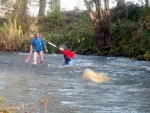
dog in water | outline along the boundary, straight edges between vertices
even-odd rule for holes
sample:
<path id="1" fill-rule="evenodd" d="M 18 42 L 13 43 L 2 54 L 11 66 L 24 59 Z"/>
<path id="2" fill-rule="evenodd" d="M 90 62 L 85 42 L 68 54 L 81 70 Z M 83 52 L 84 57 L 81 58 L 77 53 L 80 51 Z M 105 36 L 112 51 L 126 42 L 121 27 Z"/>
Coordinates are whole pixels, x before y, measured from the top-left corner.
<path id="1" fill-rule="evenodd" d="M 83 72 L 83 76 L 82 77 L 86 79 L 90 80 L 97 83 L 102 83 L 110 81 L 110 79 L 107 75 L 98 73 L 93 71 L 94 70 L 88 69 L 87 69 Z"/>

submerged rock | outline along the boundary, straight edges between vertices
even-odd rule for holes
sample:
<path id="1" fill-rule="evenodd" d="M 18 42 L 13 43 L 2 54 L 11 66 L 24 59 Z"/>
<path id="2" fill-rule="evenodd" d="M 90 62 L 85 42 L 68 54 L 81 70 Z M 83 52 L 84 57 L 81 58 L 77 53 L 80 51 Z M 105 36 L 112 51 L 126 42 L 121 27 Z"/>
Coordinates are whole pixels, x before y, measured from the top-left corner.
<path id="1" fill-rule="evenodd" d="M 88 69 L 87 69 L 83 72 L 83 76 L 82 77 L 86 79 L 90 80 L 97 83 L 102 83 L 110 81 L 110 79 L 107 75 L 98 73 L 93 71 L 94 70 Z"/>

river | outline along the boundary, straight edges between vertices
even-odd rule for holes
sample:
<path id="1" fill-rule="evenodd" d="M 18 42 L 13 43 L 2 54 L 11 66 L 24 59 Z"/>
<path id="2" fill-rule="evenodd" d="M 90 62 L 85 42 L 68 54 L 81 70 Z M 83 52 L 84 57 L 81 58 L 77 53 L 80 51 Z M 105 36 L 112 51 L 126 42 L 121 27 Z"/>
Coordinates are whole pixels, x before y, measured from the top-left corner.
<path id="1" fill-rule="evenodd" d="M 62 62 L 63 56 L 60 54 L 44 54 L 45 64 L 32 65 L 32 57 L 28 64 L 25 63 L 25 59 L 28 57 L 26 53 L 13 52 L 15 53 L 5 52 L 0 52 L 0 97 L 4 97 L 5 103 L 16 105 L 24 105 L 24 110 L 19 112 L 23 113 L 28 111 L 48 96 L 47 113 L 149 113 L 150 111 L 150 61 L 139 61 L 138 60 L 119 57 L 90 56 L 80 55 L 76 55 L 75 58 L 76 65 L 73 67 L 63 67 L 57 66 Z M 82 78 L 82 74 L 85 69 L 91 69 L 97 72 L 107 74 L 111 79 L 109 82 L 98 84 Z M 36 113 L 44 113 L 43 105 L 36 108 Z"/>

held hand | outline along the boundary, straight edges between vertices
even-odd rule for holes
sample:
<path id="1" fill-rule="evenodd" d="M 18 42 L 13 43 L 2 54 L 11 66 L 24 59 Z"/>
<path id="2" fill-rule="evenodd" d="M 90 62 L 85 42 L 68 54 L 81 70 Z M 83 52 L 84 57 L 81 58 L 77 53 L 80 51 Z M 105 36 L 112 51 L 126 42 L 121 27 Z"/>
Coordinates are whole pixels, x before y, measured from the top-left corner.
<path id="1" fill-rule="evenodd" d="M 58 48 L 62 51 L 64 51 L 64 48 L 60 48 L 62 47 Z"/>
<path id="2" fill-rule="evenodd" d="M 48 53 L 48 49 L 46 49 L 46 53 Z"/>

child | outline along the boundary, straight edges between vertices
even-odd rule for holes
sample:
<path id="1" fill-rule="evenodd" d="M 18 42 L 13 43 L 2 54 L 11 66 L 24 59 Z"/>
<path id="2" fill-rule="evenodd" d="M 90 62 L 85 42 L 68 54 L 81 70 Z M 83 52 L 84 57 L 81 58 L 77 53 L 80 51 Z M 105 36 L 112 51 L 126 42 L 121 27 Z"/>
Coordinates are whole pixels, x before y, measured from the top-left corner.
<path id="1" fill-rule="evenodd" d="M 30 48 L 30 53 L 31 55 L 33 50 L 34 52 L 34 60 L 33 64 L 37 64 L 37 57 L 39 54 L 41 62 L 39 63 L 44 63 L 43 52 L 43 46 L 45 49 L 47 53 L 48 51 L 48 50 L 44 42 L 44 41 L 40 35 L 40 34 L 41 33 L 37 32 L 36 31 L 35 36 L 36 37 L 32 38 Z"/>
<path id="2" fill-rule="evenodd" d="M 61 63 L 61 66 L 65 66 L 66 65 L 70 66 L 74 66 L 74 53 L 71 51 L 69 51 L 71 50 L 64 45 L 60 45 L 60 50 L 63 52 L 65 61 Z"/>

